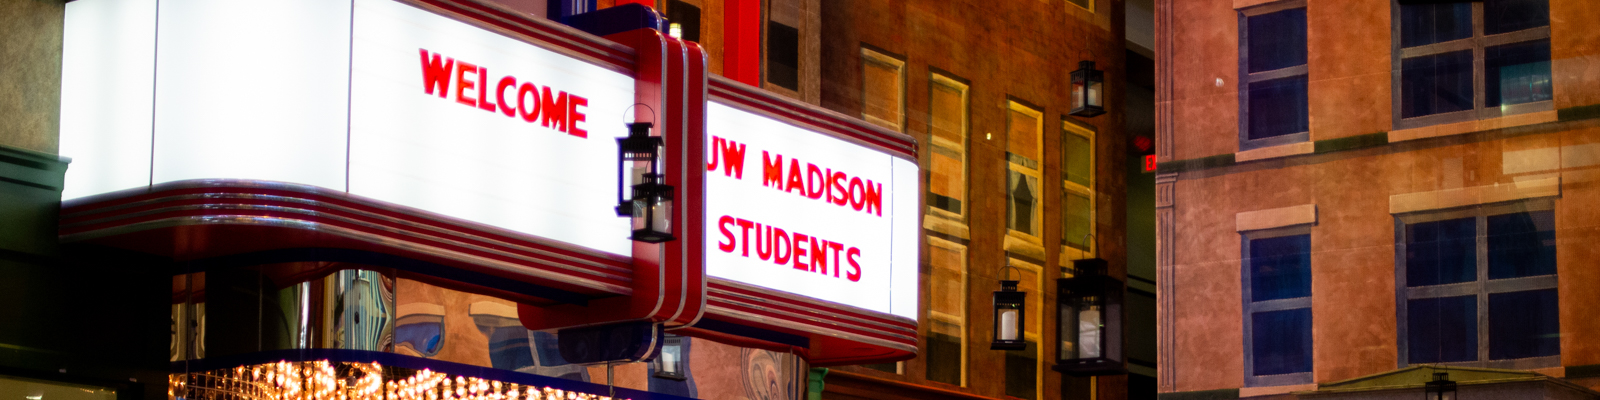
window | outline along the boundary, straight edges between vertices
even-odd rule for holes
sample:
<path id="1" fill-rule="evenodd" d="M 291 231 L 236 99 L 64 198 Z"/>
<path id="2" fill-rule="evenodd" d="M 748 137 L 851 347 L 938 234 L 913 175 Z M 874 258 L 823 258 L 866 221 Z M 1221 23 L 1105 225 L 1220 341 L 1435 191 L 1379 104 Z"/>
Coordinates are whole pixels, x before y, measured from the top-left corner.
<path id="1" fill-rule="evenodd" d="M 862 48 L 863 84 L 863 118 L 872 123 L 900 132 L 904 124 L 904 62 L 900 60 L 870 49 Z"/>
<path id="2" fill-rule="evenodd" d="M 949 384 L 965 386 L 966 358 L 967 273 L 966 264 L 966 249 L 963 245 L 934 237 L 927 237 L 929 272 L 927 324 L 928 331 L 924 341 L 926 345 L 926 380 Z"/>
<path id="3" fill-rule="evenodd" d="M 1017 269 L 1018 289 L 1027 294 L 1025 307 L 1031 315 L 1026 315 L 1023 336 L 1026 347 L 1022 350 L 1005 350 L 1005 393 L 1009 396 L 1025 399 L 1037 399 L 1043 388 L 1043 361 L 1039 356 L 1039 348 L 1041 329 L 1044 313 L 1043 300 L 1044 274 L 1041 266 L 1011 257 L 1008 262 Z"/>
<path id="4" fill-rule="evenodd" d="M 1007 116 L 1007 150 L 1008 176 L 1006 189 L 1007 203 L 1007 227 L 1012 231 L 1034 237 L 1040 236 L 1039 222 L 1041 214 L 1042 195 L 1039 184 L 1041 177 L 1041 149 L 1042 113 L 1017 101 L 1009 101 Z"/>
<path id="5" fill-rule="evenodd" d="M 1063 116 L 1062 125 L 1062 164 L 1063 186 L 1062 207 L 1063 228 L 1062 245 L 1074 249 L 1085 258 L 1093 255 L 1094 204 L 1094 132 L 1091 128 L 1080 125 Z"/>
<path id="6" fill-rule="evenodd" d="M 1310 383 L 1312 366 L 1311 260 L 1310 225 L 1297 226 L 1246 232 L 1242 236 L 1244 317 L 1245 382 L 1247 386 L 1275 386 Z"/>
<path id="7" fill-rule="evenodd" d="M 699 42 L 700 25 L 701 19 L 701 9 L 692 4 L 677 0 L 672 0 L 668 2 L 667 17 L 670 23 L 677 24 L 681 34 L 681 39 L 693 42 Z"/>
<path id="8" fill-rule="evenodd" d="M 1395 81 L 1394 87 L 1395 127 L 1401 129 L 1553 109 L 1551 86 L 1549 13 L 1547 0 L 1486 0 L 1478 2 L 1403 5 L 1393 4 Z"/>
<path id="9" fill-rule="evenodd" d="M 1080 8 L 1090 12 L 1095 12 L 1095 7 L 1094 0 L 1067 0 L 1066 2 Z"/>
<path id="10" fill-rule="evenodd" d="M 800 46 L 801 6 L 799 0 L 771 0 L 768 4 L 768 19 L 766 25 L 766 45 L 764 49 L 766 74 L 765 79 L 769 86 L 781 87 L 798 96 L 800 68 Z"/>
<path id="11" fill-rule="evenodd" d="M 1309 135 L 1306 7 L 1303 0 L 1291 0 L 1241 10 L 1239 16 L 1240 92 L 1240 151 L 1270 146 L 1308 141 Z"/>
<path id="12" fill-rule="evenodd" d="M 929 214 L 959 221 L 963 219 L 966 184 L 966 150 L 968 134 L 968 86 L 960 81 L 934 73 L 930 80 L 930 143 L 928 197 Z"/>
<path id="13" fill-rule="evenodd" d="M 1554 217 L 1551 200 L 1540 200 L 1531 202 L 1473 207 L 1448 211 L 1410 214 L 1397 216 L 1397 303 L 1401 365 L 1442 364 L 1522 369 L 1560 366 Z"/>

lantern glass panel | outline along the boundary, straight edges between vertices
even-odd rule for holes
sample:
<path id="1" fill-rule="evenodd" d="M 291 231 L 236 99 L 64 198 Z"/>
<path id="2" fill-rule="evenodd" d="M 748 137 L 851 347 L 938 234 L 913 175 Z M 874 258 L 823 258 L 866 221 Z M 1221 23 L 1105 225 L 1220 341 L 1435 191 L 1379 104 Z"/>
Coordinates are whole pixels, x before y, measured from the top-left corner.
<path id="1" fill-rule="evenodd" d="M 1083 70 L 1079 70 L 1071 73 L 1072 89 L 1071 95 L 1073 104 L 1073 109 L 1081 109 L 1085 107 L 1086 94 L 1085 75 Z"/>
<path id="2" fill-rule="evenodd" d="M 1102 356 L 1103 334 L 1103 322 L 1102 314 L 1103 308 L 1099 301 L 1100 297 L 1096 296 L 1091 296 L 1078 299 L 1077 315 L 1078 351 L 1077 357 L 1082 359 L 1093 358 L 1098 358 Z"/>
<path id="3" fill-rule="evenodd" d="M 1092 77 L 1088 81 L 1088 87 L 1086 96 L 1087 100 L 1087 105 L 1091 107 L 1103 107 L 1102 89 L 1103 85 L 1103 75 L 1100 71 L 1092 70 L 1087 73 Z"/>

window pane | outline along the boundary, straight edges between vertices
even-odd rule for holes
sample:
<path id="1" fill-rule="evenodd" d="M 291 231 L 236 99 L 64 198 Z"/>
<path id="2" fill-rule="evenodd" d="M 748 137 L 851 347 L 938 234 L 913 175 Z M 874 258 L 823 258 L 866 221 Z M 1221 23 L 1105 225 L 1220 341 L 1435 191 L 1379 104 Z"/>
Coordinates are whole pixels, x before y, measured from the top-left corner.
<path id="1" fill-rule="evenodd" d="M 1490 358 L 1494 360 L 1559 355 L 1559 320 L 1556 288 L 1521 292 L 1489 294 L 1489 342 Z"/>
<path id="2" fill-rule="evenodd" d="M 1490 216 L 1487 218 L 1489 279 L 1498 279 L 1556 274 L 1556 249 L 1553 211 L 1534 212 Z"/>
<path id="3" fill-rule="evenodd" d="M 1465 2 L 1458 3 L 1406 5 L 1401 5 L 1401 31 L 1403 48 L 1467 38 L 1472 35 L 1472 20 L 1470 3 Z"/>
<path id="4" fill-rule="evenodd" d="M 1034 207 L 1036 203 L 1037 183 L 1036 178 L 1013 171 L 1009 171 L 1008 179 L 1009 217 L 1007 222 L 1010 229 L 1029 234 L 1036 234 L 1033 227 Z"/>
<path id="5" fill-rule="evenodd" d="M 1475 218 L 1458 219 L 1412 224 L 1406 227 L 1406 278 L 1408 287 L 1414 287 L 1474 281 L 1476 277 L 1476 263 Z"/>
<path id="6" fill-rule="evenodd" d="M 957 325 L 936 321 L 930 321 L 931 329 L 929 334 L 924 339 L 927 344 L 927 359 L 926 379 L 953 385 L 960 385 L 961 349 L 961 328 Z"/>
<path id="7" fill-rule="evenodd" d="M 1308 116 L 1307 75 L 1286 78 L 1249 84 L 1249 131 L 1248 138 L 1253 140 L 1308 131 L 1309 121 Z"/>
<path id="8" fill-rule="evenodd" d="M 701 10 L 694 5 L 677 0 L 669 1 L 668 8 L 668 20 L 672 23 L 679 23 L 682 33 L 682 39 L 687 41 L 700 42 L 699 31 L 699 27 L 701 19 Z"/>
<path id="9" fill-rule="evenodd" d="M 1255 16 L 1247 17 L 1248 31 L 1248 50 L 1249 72 L 1269 71 L 1306 64 L 1307 57 L 1306 46 L 1306 11 L 1303 7 Z"/>
<path id="10" fill-rule="evenodd" d="M 1006 395 L 1018 398 L 1032 400 L 1036 399 L 1037 365 L 1037 345 L 1031 341 L 1026 341 L 1026 348 L 1022 350 L 1011 350 L 1005 352 L 1005 389 Z"/>
<path id="11" fill-rule="evenodd" d="M 1092 152 L 1091 141 L 1086 137 L 1070 133 L 1064 135 L 1063 163 L 1067 180 L 1090 188 L 1092 172 L 1091 156 Z"/>
<path id="12" fill-rule="evenodd" d="M 1310 295 L 1311 288 L 1310 265 L 1310 235 L 1296 235 L 1290 236 L 1251 240 L 1249 259 L 1251 281 L 1252 301 L 1306 297 Z"/>
<path id="13" fill-rule="evenodd" d="M 774 21 L 768 21 L 767 28 L 767 82 L 792 90 L 798 90 L 798 68 L 799 52 L 798 48 L 799 36 L 796 28 Z"/>
<path id="14" fill-rule="evenodd" d="M 1081 250 L 1087 251 L 1089 242 L 1094 238 L 1090 236 L 1092 225 L 1092 211 L 1090 198 L 1075 193 L 1069 192 L 1063 195 L 1064 235 L 1063 240 L 1067 242 L 1070 247 Z"/>
<path id="15" fill-rule="evenodd" d="M 1549 8 L 1547 0 L 1485 0 L 1484 5 L 1484 23 L 1485 33 L 1490 35 L 1515 31 L 1549 25 Z"/>
<path id="16" fill-rule="evenodd" d="M 1034 162 L 1041 159 L 1039 145 L 1040 140 L 1039 119 L 1030 114 L 1013 109 L 1008 111 L 1008 138 L 1007 151 L 1014 155 L 1022 157 Z"/>
<path id="17" fill-rule="evenodd" d="M 1473 361 L 1478 360 L 1477 295 L 1407 300 L 1407 330 L 1408 360 L 1410 364 L 1446 362 Z"/>
<path id="18" fill-rule="evenodd" d="M 1549 39 L 1498 46 L 1493 46 L 1485 48 L 1485 85 L 1486 105 L 1491 107 L 1548 100 L 1552 100 L 1550 60 L 1551 54 Z"/>
<path id="19" fill-rule="evenodd" d="M 901 120 L 902 108 L 901 67 L 866 57 L 865 50 L 862 61 L 864 82 L 863 111 L 864 116 L 875 118 L 868 121 L 899 131 Z"/>
<path id="20" fill-rule="evenodd" d="M 1406 118 L 1465 110 L 1473 108 L 1473 62 L 1471 49 L 1435 55 L 1407 58 L 1402 61 L 1402 92 L 1401 97 L 1402 117 Z"/>
<path id="21" fill-rule="evenodd" d="M 930 206 L 958 214 L 962 212 L 961 207 L 965 186 L 963 179 L 963 154 L 951 149 L 936 145 L 931 147 L 932 151 L 929 166 L 929 181 L 928 186 L 929 192 L 934 195 L 929 198 Z"/>
<path id="22" fill-rule="evenodd" d="M 1256 313 L 1252 314 L 1252 327 L 1254 375 L 1261 376 L 1311 371 L 1312 349 L 1311 312 L 1309 308 Z"/>

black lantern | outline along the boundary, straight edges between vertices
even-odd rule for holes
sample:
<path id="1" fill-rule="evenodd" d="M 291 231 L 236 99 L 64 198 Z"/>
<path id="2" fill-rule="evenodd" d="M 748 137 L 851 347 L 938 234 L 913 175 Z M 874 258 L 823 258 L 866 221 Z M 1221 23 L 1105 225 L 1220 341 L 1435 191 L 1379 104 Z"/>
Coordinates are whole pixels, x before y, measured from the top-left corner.
<path id="1" fill-rule="evenodd" d="M 1001 282 L 1001 290 L 993 293 L 994 321 L 993 339 L 990 350 L 1024 350 L 1026 346 L 1024 335 L 1026 313 L 1025 308 L 1026 293 L 1018 290 L 1019 281 L 1004 279 Z M 1016 269 L 1008 264 L 1002 271 Z"/>
<path id="2" fill-rule="evenodd" d="M 657 358 L 652 361 L 653 377 L 683 381 L 687 379 L 685 360 L 685 348 L 684 344 L 686 337 L 669 334 L 665 336 L 661 352 Z"/>
<path id="3" fill-rule="evenodd" d="M 1122 282 L 1107 275 L 1107 262 L 1103 259 L 1085 259 L 1074 261 L 1075 277 L 1058 279 L 1058 330 L 1059 341 L 1057 363 L 1053 368 L 1057 371 L 1076 376 L 1116 375 L 1126 373 L 1123 354 L 1122 319 L 1124 287 Z"/>
<path id="4" fill-rule="evenodd" d="M 1079 69 L 1071 72 L 1072 91 L 1071 95 L 1073 104 L 1070 114 L 1075 116 L 1094 117 L 1105 113 L 1103 84 L 1104 80 L 1103 72 L 1095 69 L 1094 61 L 1080 61 Z"/>
<path id="5" fill-rule="evenodd" d="M 650 136 L 651 123 L 642 122 L 626 124 L 629 130 L 627 137 L 617 139 L 619 151 L 619 179 L 617 215 L 632 217 L 632 240 L 650 243 L 658 243 L 673 240 L 671 222 L 674 188 L 664 183 L 664 176 L 657 171 L 662 138 Z M 628 182 L 633 182 L 630 193 L 624 193 Z M 624 176 L 632 179 L 623 180 Z"/>
<path id="6" fill-rule="evenodd" d="M 1435 372 L 1433 381 L 1425 383 L 1425 400 L 1456 400 L 1456 382 L 1448 379 L 1448 373 L 1444 372 Z"/>

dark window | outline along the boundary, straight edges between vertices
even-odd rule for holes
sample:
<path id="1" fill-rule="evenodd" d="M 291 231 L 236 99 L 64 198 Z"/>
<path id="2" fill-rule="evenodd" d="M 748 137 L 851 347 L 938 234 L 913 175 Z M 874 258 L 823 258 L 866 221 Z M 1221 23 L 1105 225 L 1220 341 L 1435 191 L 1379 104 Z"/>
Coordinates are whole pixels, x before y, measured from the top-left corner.
<path id="1" fill-rule="evenodd" d="M 1015 171 L 1008 171 L 1008 190 L 1010 218 L 1008 220 L 1008 228 L 1025 234 L 1034 235 L 1034 214 L 1036 201 L 1037 179 L 1031 176 Z"/>
<path id="2" fill-rule="evenodd" d="M 1306 42 L 1306 9 L 1300 8 L 1246 17 L 1249 33 L 1248 47 L 1249 55 L 1249 72 L 1263 72 L 1306 64 L 1307 57 Z"/>
<path id="3" fill-rule="evenodd" d="M 1472 361 L 1477 359 L 1478 344 L 1477 325 L 1477 296 L 1459 296 L 1455 297 L 1415 299 L 1407 301 L 1409 331 L 1408 336 L 1409 343 L 1408 352 L 1411 363 L 1427 363 Z"/>
<path id="4" fill-rule="evenodd" d="M 1397 270 L 1398 298 L 1402 365 L 1449 363 L 1481 367 L 1523 369 L 1560 366 L 1559 311 L 1557 302 L 1556 247 L 1553 206 L 1551 200 L 1533 200 L 1522 203 L 1503 204 L 1398 216 L 1401 258 Z"/>
<path id="5" fill-rule="evenodd" d="M 1413 287 L 1466 282 L 1476 280 L 1476 241 L 1474 237 L 1476 219 L 1472 218 L 1455 219 L 1415 224 L 1407 226 L 1407 236 L 1410 240 L 1407 244 L 1407 285 Z"/>
<path id="6" fill-rule="evenodd" d="M 1310 238 L 1308 234 L 1251 240 L 1249 259 L 1252 288 L 1252 301 L 1261 301 L 1305 297 L 1310 296 Z"/>
<path id="7" fill-rule="evenodd" d="M 1550 60 L 1551 54 L 1549 38 L 1539 40 L 1485 48 L 1485 87 L 1486 105 L 1490 107 L 1552 100 Z"/>
<path id="8" fill-rule="evenodd" d="M 767 29 L 767 82 L 792 90 L 798 90 L 799 46 L 799 34 L 797 29 L 774 21 L 769 21 Z"/>
<path id="9" fill-rule="evenodd" d="M 1473 61 L 1472 50 L 1459 51 L 1404 59 L 1402 63 L 1402 114 L 1405 118 L 1468 110 L 1473 108 L 1474 95 L 1473 82 Z"/>
<path id="10" fill-rule="evenodd" d="M 1240 37 L 1240 150 L 1244 150 L 1306 141 L 1309 137 L 1308 67 L 1306 10 L 1303 1 L 1286 1 L 1241 10 L 1239 15 Z"/>
<path id="11" fill-rule="evenodd" d="M 1022 350 L 1010 350 L 1005 353 L 1005 391 L 1006 395 L 1018 398 L 1032 400 L 1037 398 L 1036 388 L 1038 363 L 1036 356 L 1038 350 L 1036 344 L 1032 341 L 1026 341 L 1026 348 Z"/>
<path id="12" fill-rule="evenodd" d="M 937 362 L 930 362 L 926 364 L 926 376 L 928 380 L 954 385 L 960 385 L 961 365 L 961 345 L 959 337 L 936 333 L 931 333 L 923 338 L 927 344 L 926 361 L 940 360 Z"/>
<path id="13" fill-rule="evenodd" d="M 1401 34 L 1403 47 L 1411 47 L 1444 42 L 1472 37 L 1472 28 L 1471 4 L 1465 2 L 1454 3 L 1411 5 L 1401 6 Z"/>
<path id="14" fill-rule="evenodd" d="M 1491 359 L 1512 359 L 1559 355 L 1559 331 L 1557 289 L 1540 290 L 1490 294 L 1488 298 L 1489 312 L 1489 351 Z"/>
<path id="15" fill-rule="evenodd" d="M 1311 371 L 1312 351 L 1311 312 L 1309 308 L 1254 313 L 1251 317 L 1255 341 L 1253 350 L 1254 374 L 1259 375 L 1275 375 Z"/>
<path id="16" fill-rule="evenodd" d="M 681 39 L 694 42 L 699 42 L 701 11 L 699 8 L 691 4 L 675 0 L 671 0 L 668 5 L 668 19 L 670 23 L 678 23 L 681 30 Z"/>
<path id="17" fill-rule="evenodd" d="M 1487 0 L 1431 4 L 1393 4 L 1394 29 L 1393 62 L 1398 74 L 1398 84 L 1394 86 L 1395 126 L 1401 129 L 1553 109 L 1551 85 L 1549 13 L 1548 0 Z"/>
<path id="18" fill-rule="evenodd" d="M 1307 80 L 1305 74 L 1281 79 L 1252 83 L 1249 89 L 1249 140 L 1261 139 L 1308 131 L 1309 126 Z"/>
<path id="19" fill-rule="evenodd" d="M 1292 227 L 1246 232 L 1242 234 L 1243 258 L 1245 357 L 1245 386 L 1275 386 L 1310 383 L 1312 366 L 1311 296 L 1311 240 L 1309 224 Z"/>

